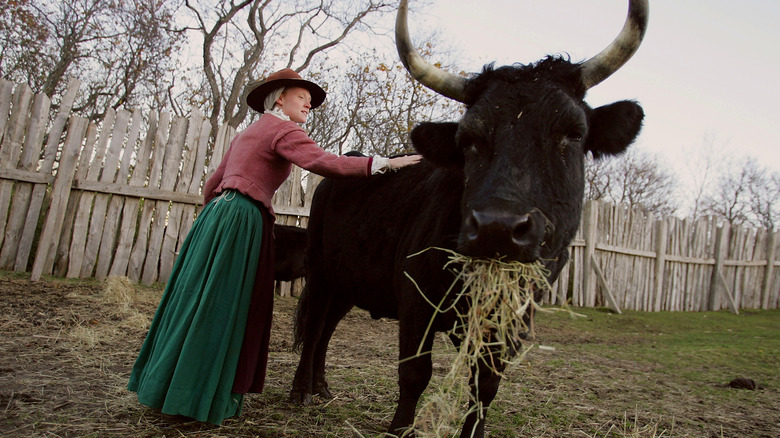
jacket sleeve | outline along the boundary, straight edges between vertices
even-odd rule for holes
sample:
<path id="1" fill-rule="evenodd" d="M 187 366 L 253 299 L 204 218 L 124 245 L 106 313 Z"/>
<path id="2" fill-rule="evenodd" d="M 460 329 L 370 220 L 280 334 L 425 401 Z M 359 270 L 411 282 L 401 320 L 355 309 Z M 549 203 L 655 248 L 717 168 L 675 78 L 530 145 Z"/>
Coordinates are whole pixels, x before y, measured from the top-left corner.
<path id="1" fill-rule="evenodd" d="M 219 186 L 223 178 L 226 166 L 226 164 L 231 153 L 232 148 L 228 148 L 228 150 L 214 173 L 206 182 L 203 189 L 204 201 L 204 206 L 210 202 L 216 195 L 215 191 Z"/>
<path id="2" fill-rule="evenodd" d="M 302 129 L 297 129 L 288 132 L 279 137 L 275 143 L 275 150 L 281 156 L 300 167 L 325 177 L 334 178 L 371 175 L 372 157 L 341 156 L 327 152 L 310 139 Z"/>

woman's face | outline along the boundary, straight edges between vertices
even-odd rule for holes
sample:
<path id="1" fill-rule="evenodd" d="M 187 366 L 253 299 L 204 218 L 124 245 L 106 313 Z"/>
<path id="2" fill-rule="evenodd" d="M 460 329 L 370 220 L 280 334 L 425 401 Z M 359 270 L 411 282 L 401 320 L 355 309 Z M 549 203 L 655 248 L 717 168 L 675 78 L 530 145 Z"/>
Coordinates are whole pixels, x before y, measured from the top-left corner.
<path id="1" fill-rule="evenodd" d="M 293 121 L 297 123 L 305 123 L 311 106 L 311 97 L 310 93 L 307 89 L 299 87 L 288 87 L 283 92 L 277 101 L 285 114 Z"/>

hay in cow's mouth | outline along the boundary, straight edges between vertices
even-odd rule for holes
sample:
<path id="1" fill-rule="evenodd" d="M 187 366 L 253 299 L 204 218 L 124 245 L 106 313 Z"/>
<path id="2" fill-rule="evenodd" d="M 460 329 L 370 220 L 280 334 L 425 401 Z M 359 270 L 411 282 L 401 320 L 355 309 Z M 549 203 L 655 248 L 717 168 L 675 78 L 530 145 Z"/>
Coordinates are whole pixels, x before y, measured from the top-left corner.
<path id="1" fill-rule="evenodd" d="M 448 373 L 431 395 L 426 397 L 419 411 L 414 426 L 416 436 L 452 436 L 468 413 L 461 412 L 463 405 L 472 400 L 472 408 L 481 411 L 481 405 L 470 393 L 468 378 L 478 381 L 478 376 L 471 376 L 472 370 L 478 374 L 480 361 L 489 372 L 500 374 L 505 367 L 521 361 L 531 346 L 524 345 L 527 333 L 533 339 L 533 312 L 541 310 L 534 300 L 534 292 L 538 290 L 550 290 L 546 270 L 541 262 L 523 263 L 498 259 L 482 259 L 472 258 L 447 249 L 431 248 L 448 252 L 449 258 L 444 268 L 452 271 L 456 278 L 440 303 L 436 304 L 425 298 L 436 310 L 428 326 L 429 332 L 438 313 L 456 311 L 456 325 L 446 334 L 456 337 L 460 342 L 457 354 Z M 422 344 L 415 357 L 430 352 L 422 352 Z M 406 272 L 407 277 L 417 286 L 413 278 Z"/>

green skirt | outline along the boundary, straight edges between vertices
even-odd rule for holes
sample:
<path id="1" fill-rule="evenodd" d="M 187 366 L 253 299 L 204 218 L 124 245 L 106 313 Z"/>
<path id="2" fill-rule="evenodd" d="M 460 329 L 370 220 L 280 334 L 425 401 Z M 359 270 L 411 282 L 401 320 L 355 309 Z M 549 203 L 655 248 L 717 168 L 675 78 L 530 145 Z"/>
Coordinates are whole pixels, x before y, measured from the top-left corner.
<path id="1" fill-rule="evenodd" d="M 237 192 L 228 191 L 205 206 L 184 241 L 162 298 L 131 374 L 127 389 L 137 392 L 139 402 L 171 415 L 181 415 L 219 425 L 226 418 L 242 414 L 243 395 L 231 392 L 240 355 L 261 245 L 263 220 L 261 211 L 251 199 Z"/>

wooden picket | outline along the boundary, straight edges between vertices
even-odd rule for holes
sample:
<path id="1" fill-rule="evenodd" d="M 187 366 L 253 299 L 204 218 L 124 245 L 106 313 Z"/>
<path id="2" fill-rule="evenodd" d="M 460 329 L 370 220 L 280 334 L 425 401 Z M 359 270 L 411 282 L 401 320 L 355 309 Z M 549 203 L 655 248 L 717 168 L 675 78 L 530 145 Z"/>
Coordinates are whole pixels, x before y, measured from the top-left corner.
<path id="1" fill-rule="evenodd" d="M 228 125 L 213 127 L 198 110 L 186 118 L 153 112 L 144 116 L 141 111 L 109 110 L 102 120 L 91 123 L 70 113 L 80 82 L 72 78 L 64 95 L 58 101 L 56 117 L 49 123 L 51 105 L 47 96 L 33 95 L 28 86 L 0 80 L 0 269 L 31 272 L 32 280 L 45 275 L 88 277 L 124 276 L 147 284 L 167 280 L 182 243 L 202 205 L 201 186 L 215 170 L 237 131 Z M 779 240 L 774 230 L 755 230 L 747 227 L 719 224 L 711 216 L 694 221 L 672 217 L 660 218 L 639 209 L 591 201 L 585 204 L 579 229 L 569 249 L 570 257 L 545 301 L 552 304 L 570 303 L 575 306 L 606 306 L 618 311 L 694 311 L 780 308 L 780 272 L 777 259 Z M 310 199 L 320 178 L 295 168 L 290 178 L 277 192 L 273 200 L 277 223 L 307 227 Z M 298 295 L 304 285 L 300 282 L 277 285 L 277 294 Z M 208 142 L 215 127 L 215 142 Z"/>
<path id="2" fill-rule="evenodd" d="M 181 167 L 178 180 L 174 182 L 173 169 L 167 171 L 171 173 L 171 182 L 167 182 L 163 174 L 163 190 L 173 190 L 180 193 L 189 193 L 189 188 L 193 178 L 193 170 L 197 155 L 197 147 L 204 119 L 200 114 L 196 113 L 189 118 L 186 131 L 181 141 L 177 143 L 175 155 L 169 155 L 169 164 L 175 164 Z M 182 226 L 182 215 L 185 206 L 181 203 L 171 203 L 167 218 L 161 249 L 162 255 L 160 262 L 158 278 L 168 278 L 172 270 L 179 239 L 180 230 Z M 198 183 L 200 183 L 201 172 L 198 176 Z M 178 148 L 179 143 L 182 149 Z"/>
<path id="3" fill-rule="evenodd" d="M 59 109 L 48 132 L 47 139 L 38 171 L 41 176 L 46 176 L 47 181 L 53 173 L 54 166 L 62 137 L 66 129 L 72 106 L 75 100 L 81 82 L 74 78 L 70 78 L 65 91 L 59 102 Z M 24 228 L 19 240 L 20 242 L 13 269 L 17 271 L 24 271 L 28 264 L 33 248 L 34 241 L 39 219 L 49 185 L 49 181 L 34 184 L 29 206 L 27 212 Z M 42 124 L 39 128 L 41 132 L 38 137 L 43 134 L 45 128 Z"/>
<path id="4" fill-rule="evenodd" d="M 4 79 L 0 79 L 0 140 L 4 141 L 6 126 L 9 120 L 7 116 L 10 112 L 13 89 L 13 84 L 9 81 Z M 0 145 L 2 145 L 1 141 Z M 0 166 L 2 166 L 1 162 Z"/>
<path id="5" fill-rule="evenodd" d="M 68 270 L 66 276 L 70 278 L 77 278 L 82 275 L 84 263 L 87 251 L 87 243 L 93 202 L 97 193 L 90 190 L 81 194 L 73 227 L 73 232 L 69 254 Z M 115 111 L 109 109 L 103 121 L 103 128 L 94 147 L 95 154 L 90 164 L 89 158 L 91 154 L 83 154 L 79 165 L 80 175 L 83 166 L 86 173 L 84 181 L 97 181 L 100 175 L 103 161 L 108 146 L 109 132 L 113 124 L 116 115 Z"/>
<path id="6" fill-rule="evenodd" d="M 124 203 L 121 216 L 122 220 L 119 230 L 119 237 L 114 254 L 114 259 L 109 274 L 113 276 L 128 276 L 128 270 L 135 231 L 141 227 L 139 220 L 139 209 L 142 199 L 138 197 L 124 197 Z M 135 157 L 136 159 L 131 176 L 128 183 L 131 188 L 143 188 L 149 173 L 149 166 L 157 121 L 157 113 L 152 113 L 149 122 L 149 129 L 146 136 L 139 146 Z"/>
<path id="7" fill-rule="evenodd" d="M 41 233 L 40 239 L 31 273 L 31 280 L 39 280 L 44 273 L 50 272 L 53 266 L 56 246 L 59 240 L 57 236 L 61 234 L 64 219 L 67 210 L 66 206 L 74 176 L 80 149 L 88 123 L 85 118 L 74 117 L 71 121 L 63 146 L 55 180 L 52 185 L 52 194 L 50 208 L 45 220 Z"/>
<path id="8" fill-rule="evenodd" d="M 28 213 L 31 209 L 32 196 L 34 183 L 19 181 L 15 185 L 13 198 L 7 221 L 2 247 L 0 251 L 0 269 L 12 269 L 14 265 L 21 246 L 28 242 L 22 242 L 18 237 L 23 235 Z M 16 170 L 31 172 L 41 154 L 42 140 L 44 132 L 44 125 L 48 120 L 48 114 L 51 100 L 45 95 L 36 95 L 34 101 L 26 129 L 25 139 Z"/>
<path id="9" fill-rule="evenodd" d="M 2 147 L 0 147 L 0 169 L 7 170 L 15 170 L 19 161 L 24 134 L 28 119 L 32 97 L 32 90 L 25 84 L 18 85 L 13 94 L 13 103 L 11 107 L 11 113 L 3 137 Z M 4 178 L 0 183 L 0 217 L 0 230 L 4 230 L 0 235 L 0 245 L 4 243 L 7 238 L 15 238 L 7 235 L 6 229 L 10 202 L 14 181 Z"/>
<path id="10" fill-rule="evenodd" d="M 138 225 L 138 236 L 132 250 L 129 262 L 127 277 L 134 281 L 138 281 L 142 278 L 143 266 L 145 265 L 155 203 L 150 199 L 144 199 L 143 208 Z M 158 189 L 161 177 L 162 162 L 165 155 L 165 144 L 167 141 L 167 127 L 170 120 L 170 114 L 164 112 L 159 119 L 159 124 L 152 125 L 155 129 L 153 134 L 150 129 L 148 137 L 151 137 L 152 149 L 152 164 L 149 172 L 147 188 Z M 149 276 L 153 280 L 153 276 Z"/>
<path id="11" fill-rule="evenodd" d="M 166 225 L 170 202 L 166 200 L 155 200 L 154 205 L 154 214 L 150 231 L 150 238 L 143 270 L 142 280 L 143 284 L 151 284 L 159 278 L 159 264 L 166 259 L 172 259 L 175 255 L 172 250 L 168 253 L 162 253 L 165 236 Z M 186 133 L 186 119 L 182 117 L 175 117 L 171 125 L 171 131 L 165 146 L 165 154 L 163 158 L 159 189 L 163 191 L 172 191 L 175 185 Z"/>
<path id="12" fill-rule="evenodd" d="M 95 239 L 98 250 L 98 257 L 94 276 L 100 279 L 105 278 L 110 270 L 116 242 L 119 222 L 124 197 L 113 194 L 109 198 L 104 223 L 99 239 Z M 108 183 L 128 184 L 131 158 L 135 150 L 135 145 L 140 133 L 141 117 L 140 111 L 136 111 L 133 115 L 133 122 L 127 137 L 127 144 L 122 153 L 121 163 L 116 171 L 116 176 L 112 175 L 104 169 L 103 175 L 108 175 L 105 179 Z M 123 132 L 118 132 L 117 143 L 123 144 Z M 129 115 L 126 111 L 122 115 Z"/>

